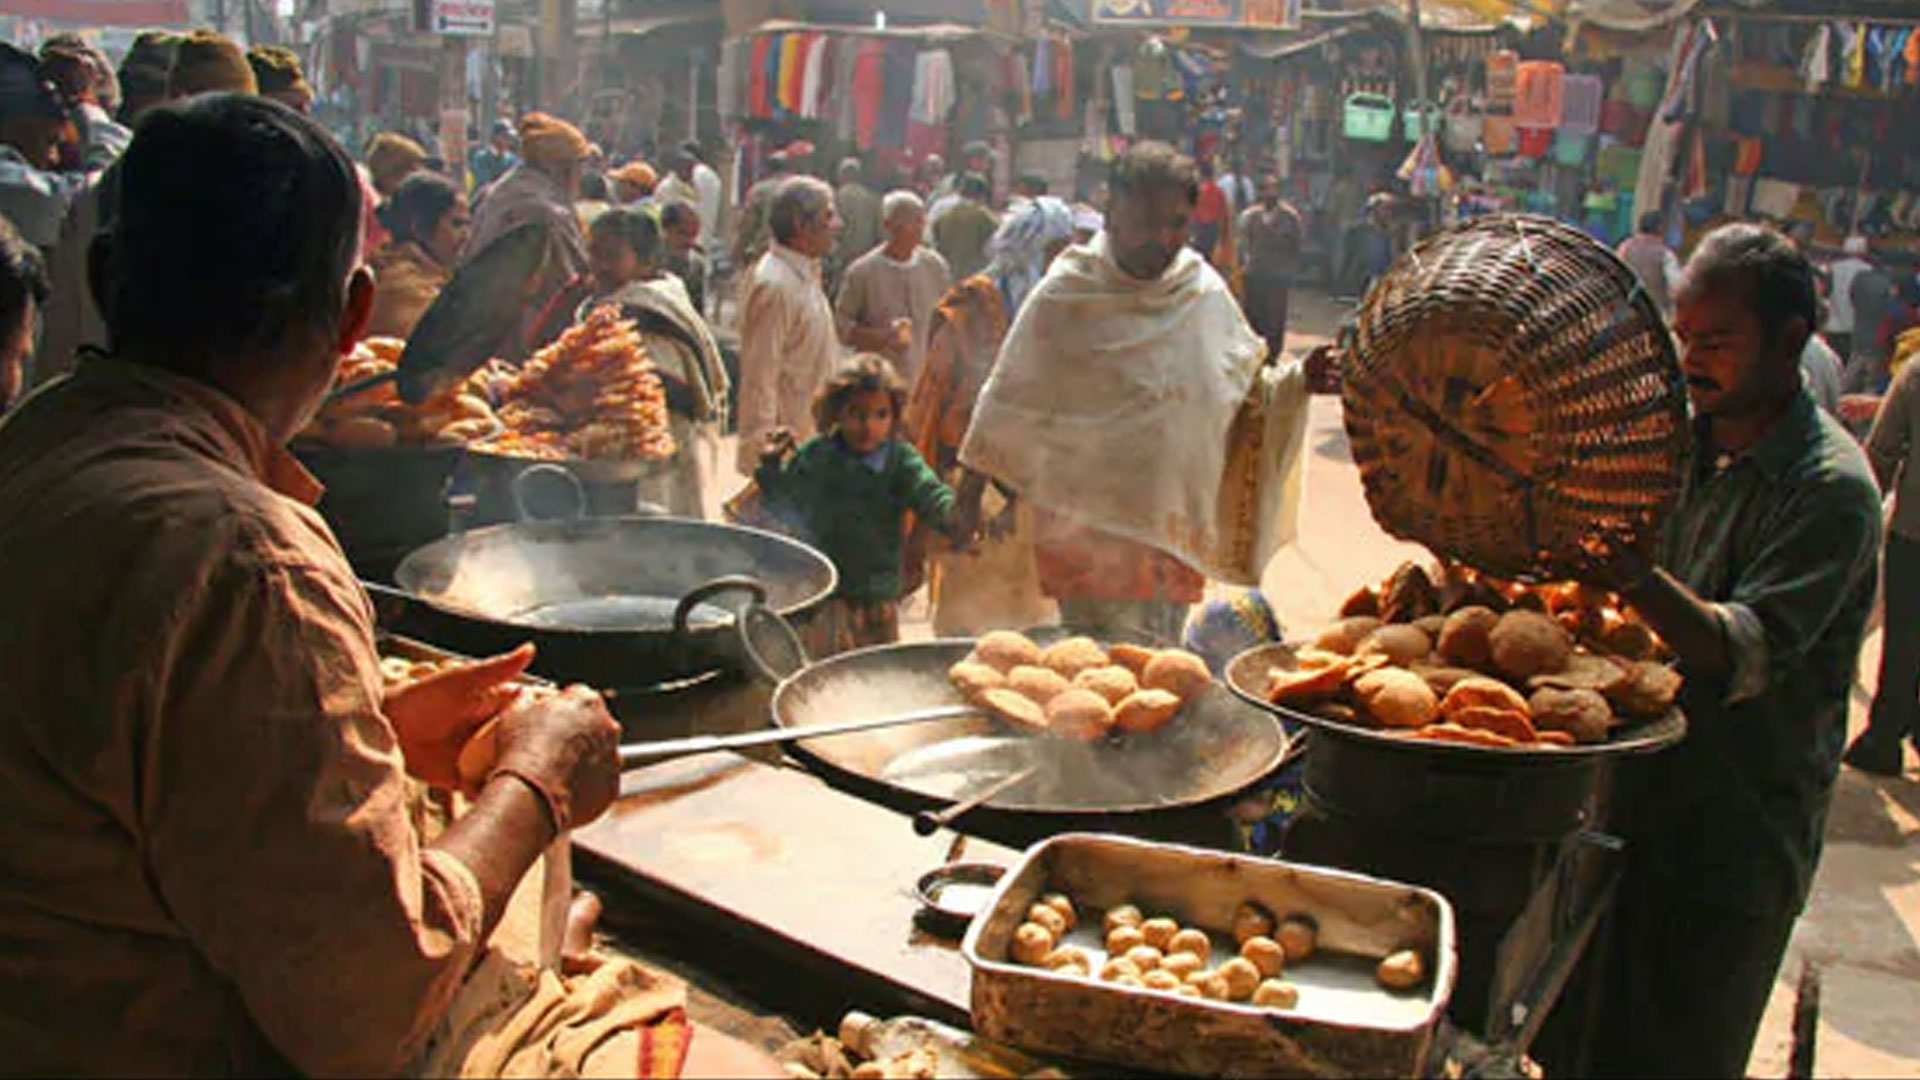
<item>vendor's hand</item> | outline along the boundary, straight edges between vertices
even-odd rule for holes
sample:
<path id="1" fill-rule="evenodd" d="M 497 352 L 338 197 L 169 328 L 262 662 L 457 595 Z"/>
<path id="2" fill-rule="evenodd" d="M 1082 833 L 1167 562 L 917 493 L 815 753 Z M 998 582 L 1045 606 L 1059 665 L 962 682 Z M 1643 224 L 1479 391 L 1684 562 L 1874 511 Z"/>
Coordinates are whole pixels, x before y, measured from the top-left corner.
<path id="1" fill-rule="evenodd" d="M 441 670 L 425 678 L 395 688 L 384 695 L 382 709 L 398 735 L 408 772 L 428 784 L 445 788 L 458 787 L 457 759 L 461 748 L 476 731 L 513 702 L 518 689 L 511 684 L 523 674 L 536 653 L 528 643 L 510 653 Z"/>
<path id="2" fill-rule="evenodd" d="M 784 458 L 796 448 L 796 440 L 792 431 L 784 427 L 776 427 L 765 434 L 762 439 L 760 454 L 762 460 L 772 460 L 777 461 Z"/>
<path id="3" fill-rule="evenodd" d="M 1303 360 L 1303 370 L 1310 394 L 1338 394 L 1342 392 L 1342 365 L 1340 352 L 1332 344 L 1324 344 L 1313 349 Z"/>
<path id="4" fill-rule="evenodd" d="M 598 692 L 577 684 L 555 694 L 525 696 L 502 712 L 496 734 L 497 756 L 492 772 L 506 771 L 525 779 L 564 810 L 568 827 L 584 825 L 602 814 L 618 794 L 620 772 L 617 752 L 621 730 Z"/>
<path id="5" fill-rule="evenodd" d="M 1619 594 L 1631 602 L 1631 594 L 1647 581 L 1654 569 L 1631 535 L 1618 529 L 1606 529 L 1582 542 L 1582 557 L 1575 569 L 1575 580 Z"/>

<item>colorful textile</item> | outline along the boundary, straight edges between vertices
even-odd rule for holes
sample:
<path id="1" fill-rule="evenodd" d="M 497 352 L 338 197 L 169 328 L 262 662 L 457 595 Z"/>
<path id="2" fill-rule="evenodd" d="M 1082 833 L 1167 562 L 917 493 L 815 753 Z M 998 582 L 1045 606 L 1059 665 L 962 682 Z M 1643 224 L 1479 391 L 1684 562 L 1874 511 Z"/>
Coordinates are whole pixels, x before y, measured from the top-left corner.
<path id="1" fill-rule="evenodd" d="M 855 101 L 854 110 L 855 137 L 858 147 L 864 151 L 872 149 L 879 131 L 884 91 L 884 62 L 885 46 L 880 40 L 867 40 L 860 43 L 852 80 L 852 95 Z"/>
<path id="2" fill-rule="evenodd" d="M 777 56 L 777 38 L 772 35 L 763 35 L 753 39 L 748 66 L 749 75 L 748 114 L 754 117 L 764 117 L 770 115 L 772 98 L 770 91 L 772 64 L 769 58 Z"/>
<path id="3" fill-rule="evenodd" d="M 880 118 L 875 140 L 880 147 L 905 148 L 913 100 L 913 82 L 919 47 L 909 40 L 890 40 L 884 43 L 882 91 Z"/>
<path id="4" fill-rule="evenodd" d="M 919 123 L 929 125 L 943 125 L 953 107 L 955 95 L 954 72 L 951 54 L 945 49 L 931 49 L 920 52 L 916 58 L 910 118 Z"/>

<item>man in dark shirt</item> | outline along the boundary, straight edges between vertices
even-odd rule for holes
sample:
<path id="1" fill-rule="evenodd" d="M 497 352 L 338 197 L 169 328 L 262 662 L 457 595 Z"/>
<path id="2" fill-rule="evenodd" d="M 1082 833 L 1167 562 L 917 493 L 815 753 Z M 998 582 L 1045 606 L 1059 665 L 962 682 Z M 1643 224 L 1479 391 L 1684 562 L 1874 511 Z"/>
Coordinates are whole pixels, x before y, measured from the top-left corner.
<path id="1" fill-rule="evenodd" d="M 1281 198 L 1278 179 L 1269 175 L 1261 183 L 1258 201 L 1242 212 L 1238 224 L 1243 275 L 1242 306 L 1251 327 L 1267 342 L 1269 361 L 1283 351 L 1289 314 L 1290 286 L 1298 263 L 1303 227 L 1300 215 L 1292 205 Z"/>
<path id="2" fill-rule="evenodd" d="M 1689 717 L 1688 737 L 1673 750 L 1620 766 L 1614 827 L 1628 842 L 1628 866 L 1620 891 L 1594 1073 L 1603 1076 L 1742 1076 L 1772 983 L 1813 877 L 1845 732 L 1848 696 L 1875 586 L 1875 562 L 1881 531 L 1879 493 L 1860 449 L 1803 389 L 1797 361 L 1817 318 L 1812 268 L 1789 240 L 1761 226 L 1731 225 L 1709 234 L 1688 264 L 1677 295 L 1675 326 L 1696 421 L 1694 454 L 1659 546 L 1657 568 L 1625 550 L 1605 551 L 1590 578 L 1617 591 L 1670 645 L 1687 680 L 1679 702 Z"/>

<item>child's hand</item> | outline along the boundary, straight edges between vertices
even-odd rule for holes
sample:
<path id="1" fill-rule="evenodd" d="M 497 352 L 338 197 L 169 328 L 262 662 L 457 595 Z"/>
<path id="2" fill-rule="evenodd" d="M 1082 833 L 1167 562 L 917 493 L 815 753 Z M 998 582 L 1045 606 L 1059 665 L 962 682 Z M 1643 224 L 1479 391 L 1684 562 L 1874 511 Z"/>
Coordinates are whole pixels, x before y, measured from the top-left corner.
<path id="1" fill-rule="evenodd" d="M 777 461 L 785 457 L 794 450 L 796 443 L 795 438 L 791 430 L 784 427 L 776 427 L 763 436 L 760 455 L 763 460 Z"/>

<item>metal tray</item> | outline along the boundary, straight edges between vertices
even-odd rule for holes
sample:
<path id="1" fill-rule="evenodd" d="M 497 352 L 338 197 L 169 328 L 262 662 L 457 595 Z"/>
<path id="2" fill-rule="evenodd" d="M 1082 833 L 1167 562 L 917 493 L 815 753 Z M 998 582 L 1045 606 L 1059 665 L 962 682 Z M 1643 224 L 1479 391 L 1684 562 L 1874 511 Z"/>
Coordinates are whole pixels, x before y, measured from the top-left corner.
<path id="1" fill-rule="evenodd" d="M 1244 700 L 1279 716 L 1343 740 L 1357 741 L 1427 757 L 1465 758 L 1492 764 L 1556 767 L 1593 759 L 1656 752 L 1679 742 L 1686 734 L 1687 720 L 1677 706 L 1658 719 L 1618 727 L 1606 742 L 1568 747 L 1500 748 L 1414 738 L 1390 732 L 1337 721 L 1270 702 L 1266 696 L 1267 676 L 1272 667 L 1290 668 L 1295 665 L 1295 647 L 1287 644 L 1266 644 L 1244 651 L 1228 663 L 1224 678 L 1231 691 Z"/>
<path id="2" fill-rule="evenodd" d="M 989 908 L 970 928 L 961 948 L 973 971 L 971 999 L 973 1024 L 982 1035 L 1034 1051 L 1184 1075 L 1243 1076 L 1420 1076 L 1457 975 L 1455 918 L 1447 899 L 1430 890 L 1345 872 L 1104 835 L 1065 834 L 1034 846 L 1001 880 Z M 1255 901 L 1278 915 L 1307 912 L 1319 920 L 1321 952 L 1284 975 L 1301 990 L 1298 1008 L 1285 1012 L 1124 987 L 1014 964 L 1007 958 L 1011 937 L 1040 893 L 1057 890 L 1070 896 L 1081 910 L 1080 925 L 1066 939 L 1104 962 L 1098 913 L 1125 901 L 1206 931 L 1216 939 L 1215 957 L 1231 956 L 1229 930 L 1236 905 Z M 1403 948 L 1419 948 L 1432 965 L 1430 979 L 1419 991 L 1399 995 L 1380 988 L 1371 974 L 1378 958 Z"/>

